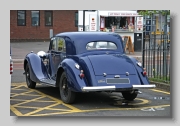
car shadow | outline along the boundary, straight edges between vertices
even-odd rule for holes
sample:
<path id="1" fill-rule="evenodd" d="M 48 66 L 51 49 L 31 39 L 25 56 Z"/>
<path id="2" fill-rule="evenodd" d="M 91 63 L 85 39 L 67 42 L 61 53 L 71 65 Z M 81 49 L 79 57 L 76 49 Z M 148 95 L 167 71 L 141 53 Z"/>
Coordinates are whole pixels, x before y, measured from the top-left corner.
<path id="1" fill-rule="evenodd" d="M 77 93 L 76 101 L 75 102 L 70 105 L 72 105 L 78 108 L 85 109 L 94 109 L 111 108 L 131 108 L 140 107 L 137 105 L 133 105 L 131 104 L 135 104 L 139 102 L 138 100 L 130 101 L 124 100 L 124 99 L 121 94 L 122 93 L 116 93 L 98 92 L 88 92 L 86 93 Z M 39 91 L 40 92 L 50 96 L 57 99 L 61 100 L 60 95 L 59 88 L 55 87 L 51 87 L 42 85 L 43 86 L 39 85 L 41 86 L 37 86 L 35 90 Z"/>

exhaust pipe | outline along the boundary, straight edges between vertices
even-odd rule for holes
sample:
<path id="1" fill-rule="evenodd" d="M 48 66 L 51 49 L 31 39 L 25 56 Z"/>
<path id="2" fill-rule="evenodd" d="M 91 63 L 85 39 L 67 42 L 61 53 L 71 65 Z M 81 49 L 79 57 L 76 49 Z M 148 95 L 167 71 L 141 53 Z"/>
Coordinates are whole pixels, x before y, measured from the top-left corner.
<path id="1" fill-rule="evenodd" d="M 140 91 L 133 91 L 137 94 L 142 94 L 142 92 Z"/>

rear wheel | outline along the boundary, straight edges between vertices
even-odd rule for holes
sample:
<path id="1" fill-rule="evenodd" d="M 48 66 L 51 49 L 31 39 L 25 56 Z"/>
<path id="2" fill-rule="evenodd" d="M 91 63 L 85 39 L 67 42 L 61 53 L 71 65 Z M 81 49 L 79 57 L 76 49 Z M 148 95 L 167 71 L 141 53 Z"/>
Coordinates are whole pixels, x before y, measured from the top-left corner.
<path id="1" fill-rule="evenodd" d="M 137 94 L 136 93 L 126 92 L 122 92 L 122 94 L 124 98 L 125 99 L 131 101 L 133 101 L 137 96 Z"/>
<path id="2" fill-rule="evenodd" d="M 36 82 L 35 82 L 30 79 L 30 71 L 28 63 L 27 63 L 25 72 L 26 80 L 26 81 L 28 88 L 30 88 L 34 89 L 36 86 Z"/>
<path id="3" fill-rule="evenodd" d="M 67 73 L 63 72 L 60 78 L 59 87 L 61 99 L 63 102 L 69 104 L 74 102 L 75 101 L 76 93 L 72 91 L 69 89 L 67 79 L 66 74 Z"/>

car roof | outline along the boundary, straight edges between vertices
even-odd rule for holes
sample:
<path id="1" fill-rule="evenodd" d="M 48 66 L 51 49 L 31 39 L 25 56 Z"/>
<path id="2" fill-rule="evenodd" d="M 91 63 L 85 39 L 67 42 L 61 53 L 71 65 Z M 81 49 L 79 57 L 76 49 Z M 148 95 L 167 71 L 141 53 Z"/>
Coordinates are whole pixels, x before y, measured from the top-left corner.
<path id="1" fill-rule="evenodd" d="M 74 44 L 76 48 L 76 52 L 77 54 L 88 51 L 86 49 L 86 44 L 91 41 L 91 42 L 94 41 L 101 41 L 105 40 L 106 41 L 110 41 L 115 42 L 117 46 L 119 51 L 122 52 L 123 52 L 122 43 L 122 39 L 120 35 L 116 33 L 112 32 L 99 32 L 97 31 L 93 32 L 87 31 L 83 32 L 85 31 L 80 32 L 76 31 L 78 32 L 65 32 L 54 35 L 57 37 L 60 36 L 64 36 L 69 37 Z M 82 46 L 79 46 L 80 45 Z"/>
<path id="2" fill-rule="evenodd" d="M 84 36 L 88 36 L 91 35 L 89 36 L 94 35 L 119 35 L 117 33 L 111 32 L 100 32 L 96 31 L 98 32 L 83 31 L 78 31 L 76 32 L 64 32 L 56 34 L 55 36 L 66 36 L 73 39 L 75 37 L 76 38 L 77 37 L 81 37 L 82 35 Z"/>

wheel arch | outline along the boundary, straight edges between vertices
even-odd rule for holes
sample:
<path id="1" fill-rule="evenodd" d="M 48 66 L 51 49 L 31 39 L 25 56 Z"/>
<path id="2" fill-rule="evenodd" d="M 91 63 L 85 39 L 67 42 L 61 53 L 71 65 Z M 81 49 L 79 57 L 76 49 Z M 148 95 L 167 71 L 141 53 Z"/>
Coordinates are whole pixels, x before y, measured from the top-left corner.
<path id="1" fill-rule="evenodd" d="M 26 68 L 26 66 L 28 62 L 26 58 L 24 61 L 24 71 Z"/>
<path id="2" fill-rule="evenodd" d="M 61 76 L 64 71 L 65 70 L 61 67 L 60 67 L 57 72 L 56 83 L 56 87 L 59 87 L 60 78 Z"/>

